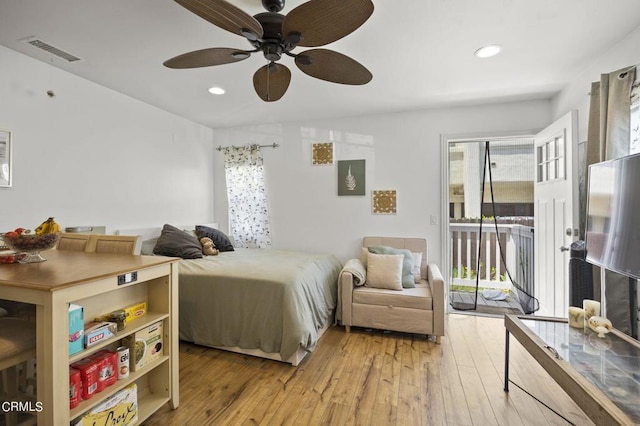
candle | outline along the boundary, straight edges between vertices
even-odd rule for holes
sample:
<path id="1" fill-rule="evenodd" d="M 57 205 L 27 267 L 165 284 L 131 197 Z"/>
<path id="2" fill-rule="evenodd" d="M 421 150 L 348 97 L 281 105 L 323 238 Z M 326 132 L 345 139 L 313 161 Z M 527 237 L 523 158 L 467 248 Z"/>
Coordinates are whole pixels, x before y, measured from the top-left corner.
<path id="1" fill-rule="evenodd" d="M 569 315 L 569 326 L 576 328 L 583 328 L 585 323 L 585 310 L 582 308 L 570 306 L 568 311 Z"/>
<path id="2" fill-rule="evenodd" d="M 585 299 L 584 301 L 583 299 L 584 317 L 585 322 L 584 326 L 587 326 L 586 322 L 593 316 L 600 316 L 600 302 L 593 300 Z"/>

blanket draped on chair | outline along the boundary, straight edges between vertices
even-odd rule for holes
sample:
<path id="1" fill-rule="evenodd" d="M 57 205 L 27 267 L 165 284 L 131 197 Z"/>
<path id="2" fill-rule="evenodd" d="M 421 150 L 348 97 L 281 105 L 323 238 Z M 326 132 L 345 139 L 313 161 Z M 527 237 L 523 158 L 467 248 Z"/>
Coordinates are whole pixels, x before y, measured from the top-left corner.
<path id="1" fill-rule="evenodd" d="M 365 284 L 366 278 L 366 270 L 360 259 L 349 259 L 345 264 L 340 273 L 338 283 L 338 289 L 337 306 L 335 320 L 336 326 L 342 318 L 342 309 L 341 296 L 342 288 L 341 290 L 342 281 L 341 277 L 343 272 L 350 272 L 353 276 L 353 281 L 355 286 L 361 286 Z"/>

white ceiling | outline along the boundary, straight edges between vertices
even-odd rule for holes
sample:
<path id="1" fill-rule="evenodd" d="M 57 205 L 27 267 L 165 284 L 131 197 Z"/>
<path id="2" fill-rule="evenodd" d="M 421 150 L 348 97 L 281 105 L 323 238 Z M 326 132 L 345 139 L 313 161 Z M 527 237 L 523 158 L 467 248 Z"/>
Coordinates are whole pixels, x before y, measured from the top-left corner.
<path id="1" fill-rule="evenodd" d="M 452 105 L 530 99 L 550 98 L 597 56 L 640 26 L 640 0 L 374 0 L 375 10 L 371 18 L 355 32 L 326 47 L 351 56 L 373 72 L 373 81 L 363 86 L 340 85 L 311 78 L 297 69 L 292 58 L 284 57 L 281 62 L 292 70 L 292 79 L 288 92 L 278 102 L 264 103 L 255 94 L 252 83 L 253 72 L 266 63 L 259 53 L 239 63 L 189 70 L 172 70 L 161 65 L 165 60 L 184 52 L 211 47 L 251 48 L 245 39 L 218 28 L 170 0 L 0 0 L 0 44 L 160 108 L 213 128 L 257 123 L 339 117 Z M 85 59 L 81 62 L 67 63 L 19 40 L 35 35 L 53 46 Z M 503 53 L 491 59 L 476 59 L 472 53 L 481 46 L 494 43 L 503 45 Z M 252 15 L 264 11 L 259 0 L 229 0 Z M 206 90 L 214 84 L 226 88 L 224 96 L 211 96 Z M 303 0 L 288 0 L 283 13 L 289 12 Z"/>

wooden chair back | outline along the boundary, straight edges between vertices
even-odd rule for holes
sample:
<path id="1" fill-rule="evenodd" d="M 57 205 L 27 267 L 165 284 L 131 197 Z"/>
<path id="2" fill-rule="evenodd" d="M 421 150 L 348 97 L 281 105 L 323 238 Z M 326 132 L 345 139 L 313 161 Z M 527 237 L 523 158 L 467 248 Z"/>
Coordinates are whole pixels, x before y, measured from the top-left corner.
<path id="1" fill-rule="evenodd" d="M 89 244 L 90 236 L 89 234 L 69 233 L 62 233 L 56 247 L 59 250 L 82 251 L 87 251 Z"/>
<path id="2" fill-rule="evenodd" d="M 93 234 L 69 233 L 62 233 L 59 241 L 57 245 L 57 250 L 66 250 L 92 252 L 101 253 L 124 254 L 139 254 L 141 242 L 139 240 L 139 236 L 117 235 Z"/>
<path id="3" fill-rule="evenodd" d="M 100 253 L 123 254 L 139 254 L 139 236 L 109 235 L 92 234 L 89 240 L 89 245 L 86 251 Z"/>

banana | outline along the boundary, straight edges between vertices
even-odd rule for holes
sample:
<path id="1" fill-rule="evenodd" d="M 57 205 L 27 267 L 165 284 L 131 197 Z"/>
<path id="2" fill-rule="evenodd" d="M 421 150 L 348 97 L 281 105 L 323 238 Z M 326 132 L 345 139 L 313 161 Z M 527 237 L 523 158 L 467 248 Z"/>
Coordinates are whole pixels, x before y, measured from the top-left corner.
<path id="1" fill-rule="evenodd" d="M 55 221 L 53 217 L 49 217 L 49 218 L 36 228 L 35 231 L 36 235 L 41 235 L 46 234 L 55 233 L 59 232 L 59 226 Z"/>
<path id="2" fill-rule="evenodd" d="M 43 235 L 49 227 L 49 221 L 47 220 L 35 228 L 35 234 L 38 235 Z"/>
<path id="3" fill-rule="evenodd" d="M 48 233 L 56 233 L 60 231 L 60 229 L 59 224 L 52 220 L 52 221 L 49 228 Z"/>

